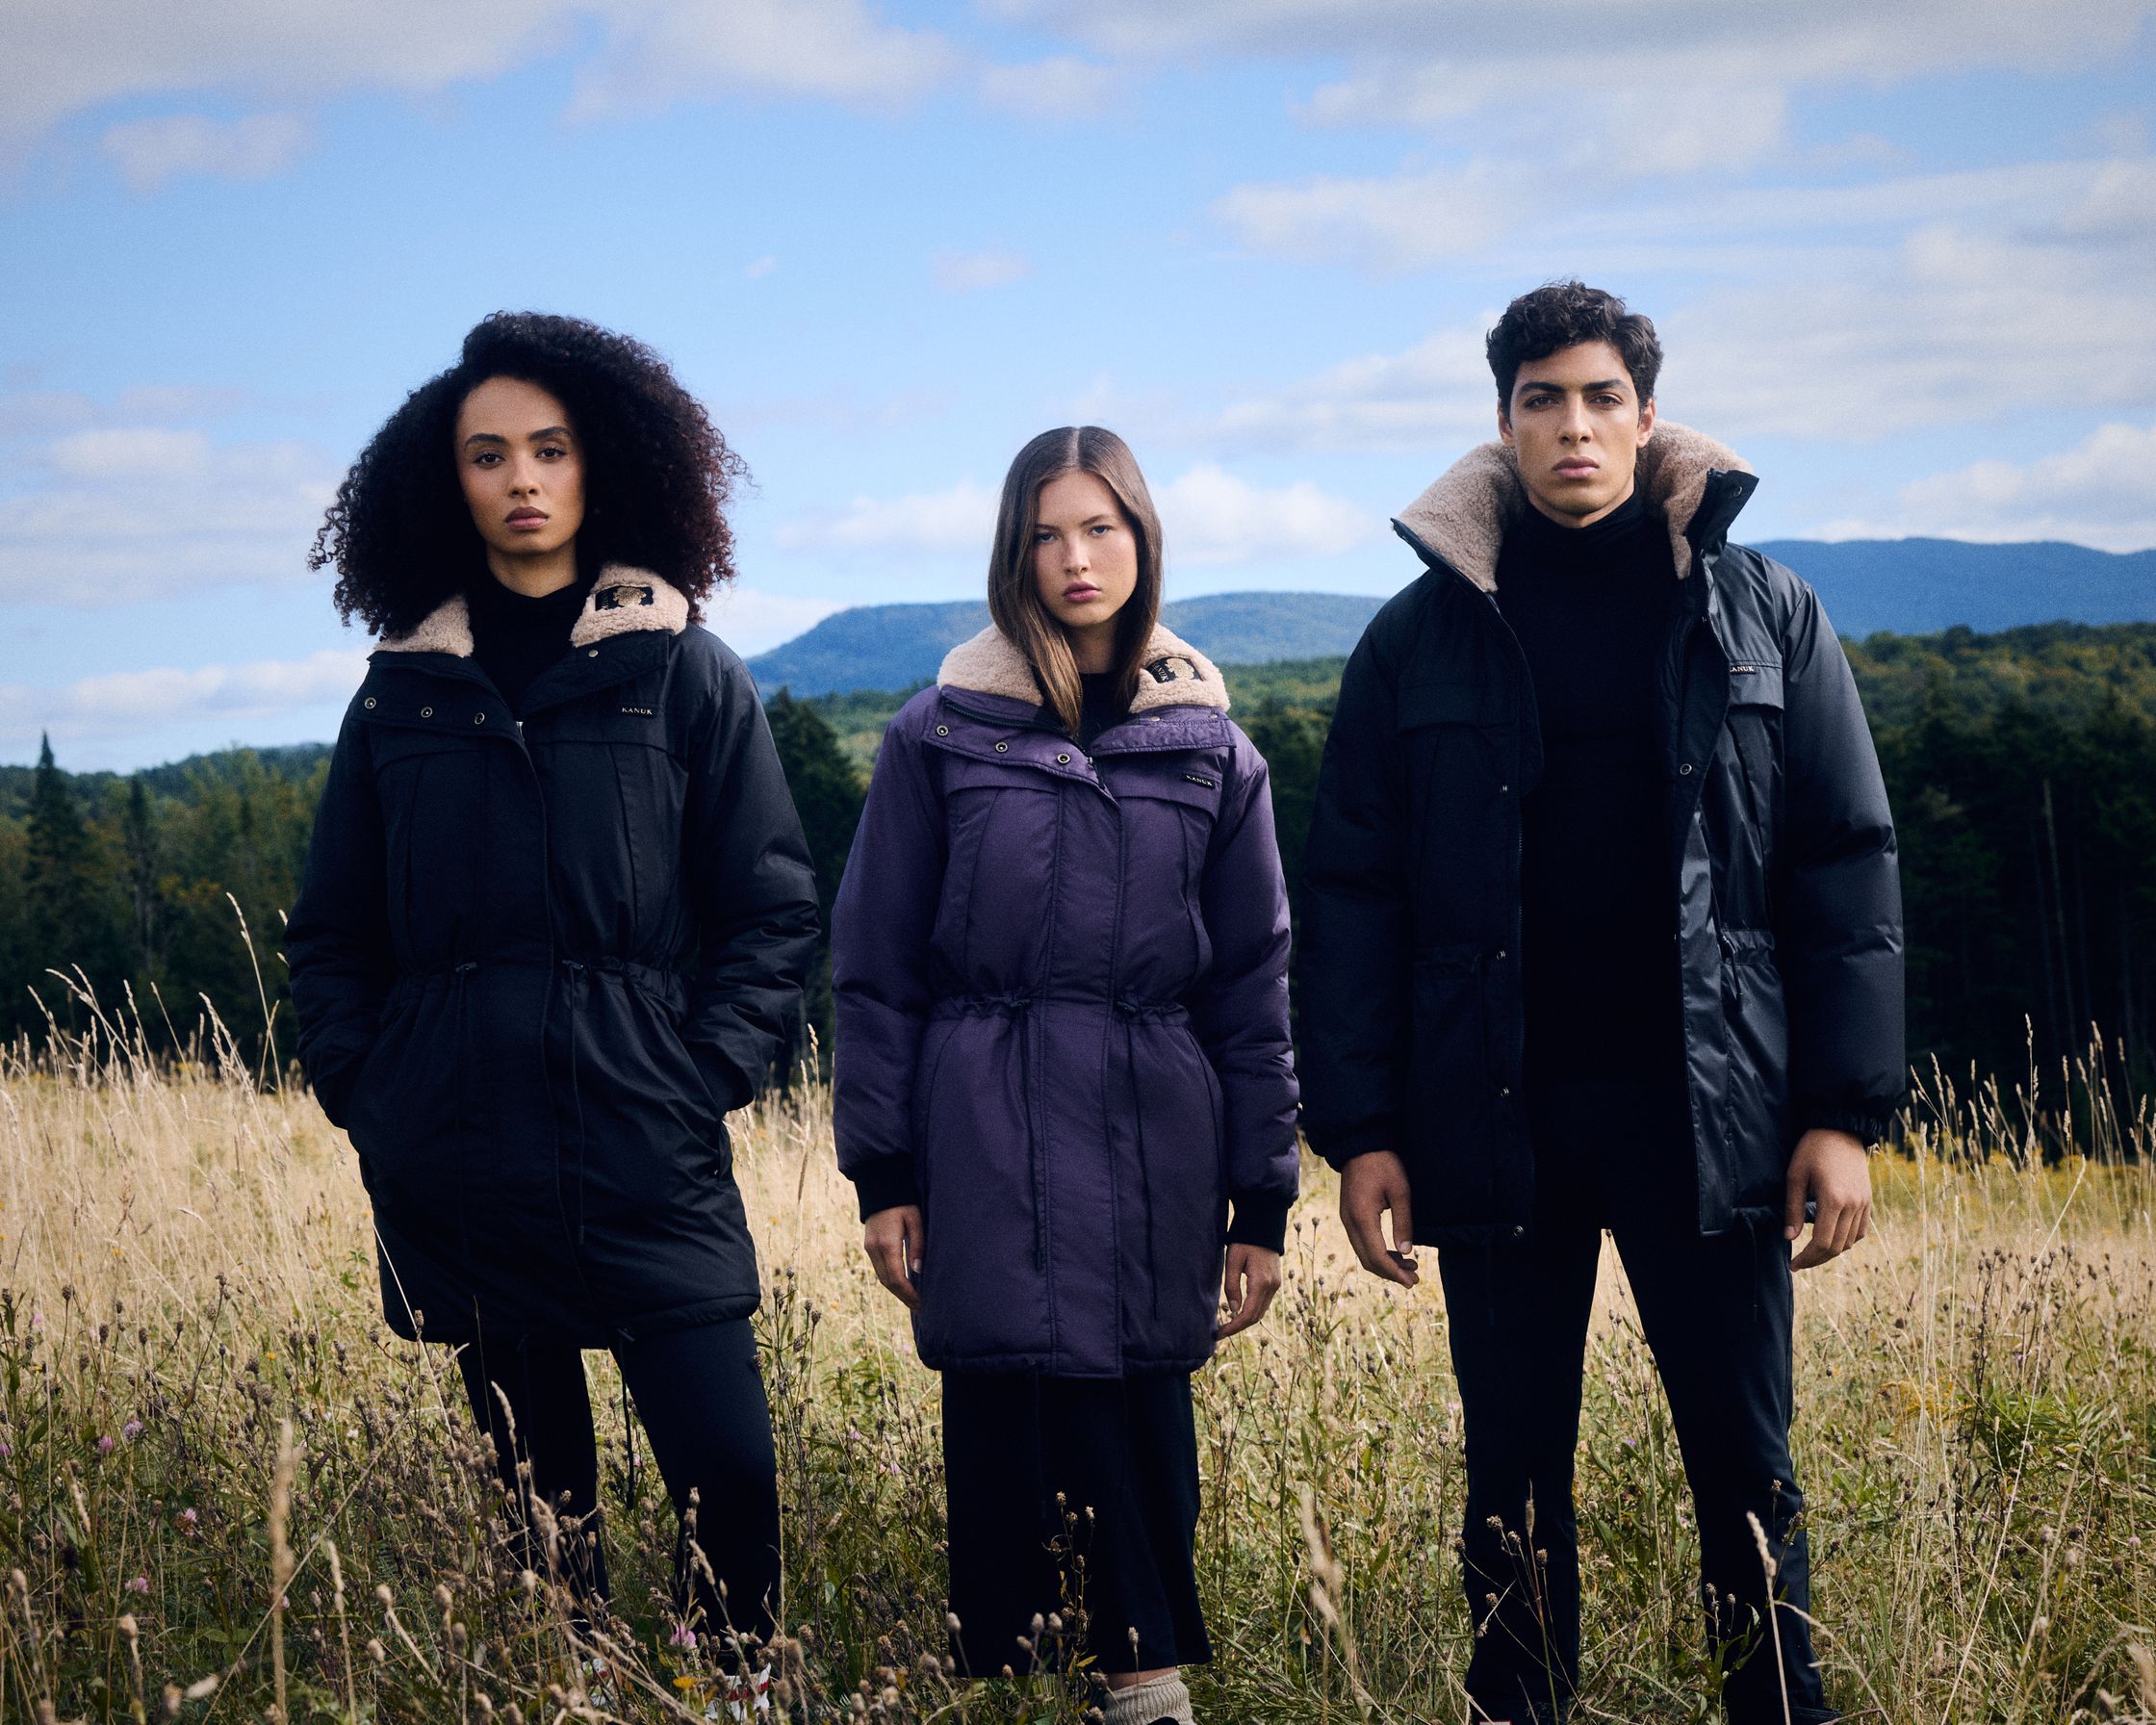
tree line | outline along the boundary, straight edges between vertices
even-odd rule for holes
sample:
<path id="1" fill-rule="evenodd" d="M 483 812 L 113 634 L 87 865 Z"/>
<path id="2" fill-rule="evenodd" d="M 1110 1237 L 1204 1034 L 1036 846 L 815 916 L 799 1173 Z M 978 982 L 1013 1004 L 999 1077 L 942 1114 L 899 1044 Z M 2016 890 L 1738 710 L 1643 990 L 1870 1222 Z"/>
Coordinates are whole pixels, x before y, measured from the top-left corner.
<path id="1" fill-rule="evenodd" d="M 2092 1024 L 2103 1032 L 2109 1082 L 2129 1107 L 2156 1076 L 2156 626 L 2052 626 L 1996 635 L 1875 636 L 1850 646 L 1897 816 L 1908 935 L 1911 1058 L 1966 1087 L 1971 1074 L 2017 1083 L 2033 1058 L 2046 1072 L 2088 1050 Z M 207 1001 L 234 1031 L 248 1061 L 277 1065 L 261 1034 L 267 1014 L 279 1057 L 290 1057 L 292 1023 L 281 956 L 282 914 L 296 892 L 327 750 L 236 751 L 128 776 L 66 774 L 45 748 L 36 768 L 0 768 L 0 1034 L 40 1039 L 50 1017 L 80 1025 L 88 991 L 111 1007 L 131 993 L 151 1044 L 167 1048 L 194 1034 Z M 798 700 L 780 689 L 766 706 L 816 865 L 826 927 L 860 810 L 877 737 L 907 691 Z M 1341 660 L 1227 669 L 1238 717 L 1271 766 L 1276 826 L 1297 916 L 1301 859 Z M 827 947 L 809 986 L 808 1019 L 828 1055 L 832 1017 Z"/>

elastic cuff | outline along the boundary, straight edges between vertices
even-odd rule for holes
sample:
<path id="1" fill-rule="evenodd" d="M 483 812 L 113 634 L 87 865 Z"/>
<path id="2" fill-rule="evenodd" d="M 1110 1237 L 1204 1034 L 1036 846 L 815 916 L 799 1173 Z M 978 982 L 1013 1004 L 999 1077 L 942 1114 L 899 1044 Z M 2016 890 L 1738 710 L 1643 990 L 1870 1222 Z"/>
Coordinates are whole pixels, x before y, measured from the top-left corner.
<path id="1" fill-rule="evenodd" d="M 1314 1151 L 1336 1171 L 1344 1171 L 1348 1163 L 1359 1155 L 1395 1148 L 1399 1136 L 1391 1122 L 1380 1122 L 1361 1127 L 1312 1135 L 1305 1125 L 1304 1134 Z"/>
<path id="2" fill-rule="evenodd" d="M 856 1185 L 860 1220 L 864 1222 L 886 1209 L 919 1204 L 919 1191 L 910 1158 L 886 1155 L 876 1158 L 849 1175 Z"/>
<path id="3" fill-rule="evenodd" d="M 1835 1130 L 1857 1137 L 1868 1147 L 1883 1143 L 1887 1136 L 1892 1118 L 1889 1114 L 1853 1109 L 1819 1108 L 1808 1111 L 1803 1116 L 1807 1130 Z"/>
<path id="4" fill-rule="evenodd" d="M 1228 1244 L 1248 1244 L 1278 1253 L 1284 1251 L 1288 1216 L 1294 1200 L 1291 1197 L 1262 1192 L 1234 1195 L 1231 1222 L 1225 1236 Z"/>

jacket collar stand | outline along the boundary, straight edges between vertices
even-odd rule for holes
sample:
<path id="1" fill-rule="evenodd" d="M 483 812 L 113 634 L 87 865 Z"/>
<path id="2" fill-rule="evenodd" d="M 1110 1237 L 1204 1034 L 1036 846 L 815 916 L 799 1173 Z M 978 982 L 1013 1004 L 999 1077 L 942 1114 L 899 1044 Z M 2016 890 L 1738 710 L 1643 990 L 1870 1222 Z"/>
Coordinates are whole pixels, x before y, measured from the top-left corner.
<path id="1" fill-rule="evenodd" d="M 1225 713 L 1230 696 L 1219 672 L 1211 660 L 1162 626 L 1156 625 L 1145 650 L 1131 712 L 1135 715 L 1175 707 L 1208 708 Z M 940 688 L 970 691 L 1040 706 L 1043 695 L 1031 666 L 1014 643 L 992 625 L 948 652 L 936 679 Z"/>
<path id="2" fill-rule="evenodd" d="M 680 633 L 688 623 L 689 604 L 685 595 L 656 575 L 623 564 L 603 567 L 571 631 L 570 645 L 586 648 L 609 637 L 640 631 Z M 372 651 L 376 653 L 434 653 L 461 658 L 473 657 L 475 647 L 468 601 L 461 593 L 445 602 L 406 634 L 383 639 Z"/>
<path id="3" fill-rule="evenodd" d="M 1514 452 L 1500 442 L 1489 442 L 1468 452 L 1401 512 L 1395 525 L 1410 542 L 1440 557 L 1477 587 L 1494 593 L 1498 556 L 1508 525 L 1529 506 Z M 1676 572 L 1681 580 L 1691 573 L 1696 553 L 1716 550 L 1758 481 L 1748 464 L 1732 450 L 1693 428 L 1667 420 L 1658 422 L 1639 459 L 1638 483 L 1648 502 L 1667 522 Z"/>

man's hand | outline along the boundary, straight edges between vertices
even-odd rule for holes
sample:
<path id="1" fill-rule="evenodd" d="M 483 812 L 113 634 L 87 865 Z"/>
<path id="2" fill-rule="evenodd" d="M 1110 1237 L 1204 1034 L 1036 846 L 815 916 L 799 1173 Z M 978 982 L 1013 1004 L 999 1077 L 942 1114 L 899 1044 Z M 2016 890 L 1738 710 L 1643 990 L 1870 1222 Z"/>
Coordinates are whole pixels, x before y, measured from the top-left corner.
<path id="1" fill-rule="evenodd" d="M 1223 1283 L 1227 1321 L 1217 1326 L 1217 1340 L 1222 1341 L 1256 1324 L 1264 1315 L 1283 1283 L 1282 1254 L 1253 1244 L 1236 1243 L 1227 1247 Z"/>
<path id="2" fill-rule="evenodd" d="M 1810 1240 L 1792 1257 L 1791 1270 L 1800 1272 L 1835 1258 L 1867 1235 L 1871 1208 L 1868 1162 L 1864 1145 L 1853 1134 L 1822 1128 L 1806 1131 L 1794 1150 L 1786 1177 L 1784 1240 L 1794 1243 L 1803 1232 L 1808 1198 L 1816 1205 Z"/>
<path id="3" fill-rule="evenodd" d="M 879 1281 L 911 1310 L 917 1310 L 920 1299 L 914 1282 L 925 1257 L 925 1230 L 923 1213 L 917 1205 L 900 1205 L 885 1209 L 870 1217 L 864 1225 L 864 1246 Z"/>
<path id="4" fill-rule="evenodd" d="M 1411 1288 L 1419 1283 L 1419 1268 L 1414 1258 L 1409 1182 L 1403 1161 L 1391 1151 L 1371 1151 L 1350 1159 L 1341 1176 L 1340 1214 L 1350 1243 L 1363 1268 L 1379 1277 Z M 1384 1235 L 1382 1216 L 1389 1211 L 1392 1217 L 1393 1242 L 1389 1245 Z"/>

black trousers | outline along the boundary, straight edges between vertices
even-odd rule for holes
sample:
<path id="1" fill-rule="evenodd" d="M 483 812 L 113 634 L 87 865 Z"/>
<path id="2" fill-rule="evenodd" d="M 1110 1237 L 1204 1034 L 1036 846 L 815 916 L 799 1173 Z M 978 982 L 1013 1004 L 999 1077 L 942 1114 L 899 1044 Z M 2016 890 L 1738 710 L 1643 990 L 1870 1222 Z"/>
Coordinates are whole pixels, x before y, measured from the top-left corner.
<path id="1" fill-rule="evenodd" d="M 1033 1619 L 1060 1615 L 1067 1626 L 1060 1641 L 1039 1647 L 1039 1663 L 1059 1664 L 1083 1648 L 1104 1672 L 1129 1672 L 1202 1662 L 1211 1658 L 1194 1569 L 1200 1485 L 1190 1378 L 1181 1373 L 1105 1380 L 951 1372 L 943 1375 L 944 1439 L 953 1652 L 967 1676 L 991 1677 L 1007 1666 L 1021 1676 L 1035 1667 Z M 1084 1614 L 1083 1642 L 1073 1617 Z"/>
<path id="2" fill-rule="evenodd" d="M 1825 1703 L 1808 1625 L 1810 1580 L 1802 1500 L 1790 1459 L 1792 1290 L 1788 1249 L 1777 1219 L 1703 1238 L 1696 1226 L 1696 1187 L 1681 1095 L 1657 1087 L 1604 1084 L 1538 1086 L 1528 1102 L 1538 1169 L 1537 1221 L 1526 1239 L 1438 1251 L 1465 1427 L 1468 1494 L 1463 1532 L 1464 1581 L 1477 1634 L 1466 1686 L 1484 1717 L 1520 1721 L 1562 1718 L 1578 1678 L 1579 1587 L 1574 1487 L 1584 1352 L 1604 1228 L 1613 1234 L 1668 1401 L 1699 1524 L 1708 1636 L 1738 1663 L 1723 1692 L 1732 1725 L 1781 1725 L 1784 1680 L 1795 1725 L 1836 1719 Z M 1748 1516 L 1757 1516 L 1775 1560 L 1782 1677 L 1764 1632 L 1768 1604 L 1764 1566 Z"/>
<path id="3" fill-rule="evenodd" d="M 742 1319 L 640 1339 L 612 1350 L 668 1490 L 683 1523 L 676 1553 L 676 1602 L 684 1614 L 700 1613 L 699 1634 L 718 1637 L 726 1662 L 725 1628 L 762 1638 L 770 1635 L 780 1582 L 780 1536 L 776 1460 L 768 1408 L 750 1321 Z M 549 1573 L 550 1556 L 530 1507 L 532 1496 L 552 1506 L 561 1532 L 551 1556 L 554 1569 L 580 1599 L 599 1601 L 609 1595 L 598 1504 L 598 1454 L 581 1353 L 572 1347 L 535 1343 L 482 1342 L 462 1349 L 460 1366 L 475 1417 L 492 1435 L 500 1477 L 516 1508 L 523 1562 L 542 1575 Z M 692 1551 L 687 1514 L 691 1490 L 697 1493 L 694 1538 Z M 529 1466 L 528 1486 L 518 1478 L 518 1463 Z"/>

